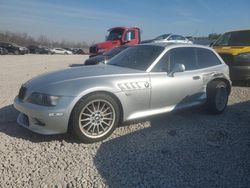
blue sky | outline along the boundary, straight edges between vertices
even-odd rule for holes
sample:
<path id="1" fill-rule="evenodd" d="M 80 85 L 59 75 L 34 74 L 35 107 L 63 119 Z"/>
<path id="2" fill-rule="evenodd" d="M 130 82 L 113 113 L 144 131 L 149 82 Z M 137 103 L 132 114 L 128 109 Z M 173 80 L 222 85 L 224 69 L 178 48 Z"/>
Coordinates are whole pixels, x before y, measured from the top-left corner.
<path id="1" fill-rule="evenodd" d="M 147 0 L 137 0 L 133 1 L 115 0 L 97 0 L 93 1 L 89 0 L 39 0 L 0 0 L 0 31 L 25 32 L 36 37 L 42 34 L 47 36 L 52 39 L 57 40 L 85 41 L 89 43 L 105 40 L 104 39 L 108 29 L 115 26 L 139 26 L 142 30 L 142 39 L 148 39 L 164 33 L 176 33 L 184 35 L 188 35 L 203 36 L 213 32 L 219 33 L 234 29 L 250 28 L 250 0 Z"/>

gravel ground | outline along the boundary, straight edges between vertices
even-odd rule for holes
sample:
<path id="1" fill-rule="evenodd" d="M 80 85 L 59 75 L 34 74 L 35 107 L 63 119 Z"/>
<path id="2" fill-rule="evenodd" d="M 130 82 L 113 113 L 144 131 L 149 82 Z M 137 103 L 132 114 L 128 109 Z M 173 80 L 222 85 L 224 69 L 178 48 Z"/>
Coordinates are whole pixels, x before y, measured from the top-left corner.
<path id="1" fill-rule="evenodd" d="M 70 64 L 81 64 L 87 56 L 41 55 L 26 55 L 22 56 L 0 56 L 0 175 L 0 187 L 121 187 L 250 187 L 250 87 L 233 87 L 228 107 L 224 114 L 217 116 L 208 115 L 199 108 L 162 115 L 124 124 L 119 127 L 110 138 L 102 142 L 87 145 L 78 142 L 67 135 L 43 136 L 33 133 L 17 125 L 16 120 L 18 113 L 13 107 L 13 100 L 18 91 L 21 84 L 34 76 L 49 71 L 69 67 Z"/>

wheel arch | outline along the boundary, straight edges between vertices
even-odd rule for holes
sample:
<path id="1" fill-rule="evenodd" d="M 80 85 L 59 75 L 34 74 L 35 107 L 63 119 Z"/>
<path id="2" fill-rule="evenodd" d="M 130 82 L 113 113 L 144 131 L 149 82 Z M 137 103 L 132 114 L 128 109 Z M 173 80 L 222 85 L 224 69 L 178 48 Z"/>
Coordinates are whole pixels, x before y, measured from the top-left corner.
<path id="1" fill-rule="evenodd" d="M 120 124 L 123 120 L 124 112 L 121 101 L 120 100 L 115 94 L 109 91 L 101 90 L 97 91 L 93 91 L 86 94 L 82 96 L 74 103 L 72 109 L 71 107 L 70 115 L 68 123 L 68 131 L 66 132 L 69 132 L 71 128 L 70 123 L 71 125 L 72 117 L 72 113 L 75 107 L 79 101 L 88 96 L 99 93 L 105 94 L 111 96 L 117 103 L 119 107 L 120 113 L 120 117 L 119 122 Z"/>
<path id="2" fill-rule="evenodd" d="M 217 78 L 210 80 L 207 84 L 207 86 L 209 86 L 212 82 L 217 81 L 222 81 L 226 83 L 228 91 L 228 94 L 232 93 L 231 92 L 231 84 L 227 79 L 223 78 Z M 208 89 L 208 87 L 206 88 Z"/>

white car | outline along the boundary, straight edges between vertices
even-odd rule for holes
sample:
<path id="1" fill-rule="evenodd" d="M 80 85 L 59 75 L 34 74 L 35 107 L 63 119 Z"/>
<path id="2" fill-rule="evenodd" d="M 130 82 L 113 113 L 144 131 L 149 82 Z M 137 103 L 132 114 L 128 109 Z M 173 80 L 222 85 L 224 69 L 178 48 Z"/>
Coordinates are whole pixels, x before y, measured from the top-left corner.
<path id="1" fill-rule="evenodd" d="M 52 52 L 55 54 L 63 54 L 72 55 L 73 53 L 71 51 L 60 48 L 55 48 L 51 50 L 53 51 Z"/>
<path id="2" fill-rule="evenodd" d="M 153 42 L 158 43 L 164 42 L 175 43 L 186 43 L 190 44 L 194 43 L 183 36 L 174 34 L 164 34 L 162 35 L 161 35 L 154 39 Z"/>

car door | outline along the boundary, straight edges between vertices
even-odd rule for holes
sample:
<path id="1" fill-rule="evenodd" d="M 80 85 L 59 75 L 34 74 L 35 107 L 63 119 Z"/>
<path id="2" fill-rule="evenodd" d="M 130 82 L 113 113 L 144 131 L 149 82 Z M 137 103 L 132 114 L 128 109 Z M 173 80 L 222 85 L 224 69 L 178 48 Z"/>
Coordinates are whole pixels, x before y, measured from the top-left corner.
<path id="1" fill-rule="evenodd" d="M 131 30 L 133 29 L 129 30 L 124 34 L 124 41 L 127 41 L 127 43 L 125 44 L 130 45 L 134 45 L 138 44 L 138 40 L 137 42 L 138 39 L 136 38 L 136 34 L 135 30 Z"/>
<path id="2" fill-rule="evenodd" d="M 187 43 L 186 38 L 180 35 L 176 35 L 176 41 L 179 43 Z"/>
<path id="3" fill-rule="evenodd" d="M 58 48 L 57 50 L 56 48 L 56 53 L 60 54 L 64 54 L 63 53 L 62 49 Z"/>
<path id="4" fill-rule="evenodd" d="M 176 35 L 171 35 L 167 40 L 167 42 L 171 42 L 176 43 L 177 42 L 176 37 Z"/>
<path id="5" fill-rule="evenodd" d="M 182 47 L 178 48 L 174 48 L 168 51 L 155 66 L 150 73 L 151 85 L 151 100 L 150 105 L 152 109 L 157 109 L 161 108 L 166 111 L 171 111 L 172 109 L 186 107 L 184 106 L 194 105 L 201 102 L 204 97 L 204 90 L 203 83 L 200 70 L 198 69 L 197 60 L 194 48 L 190 47 Z M 175 64 L 183 64 L 187 69 L 183 72 L 176 72 L 172 77 L 169 73 L 172 71 Z"/>

